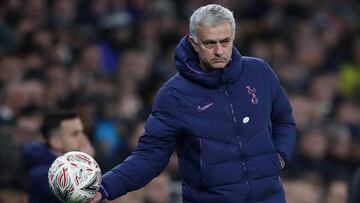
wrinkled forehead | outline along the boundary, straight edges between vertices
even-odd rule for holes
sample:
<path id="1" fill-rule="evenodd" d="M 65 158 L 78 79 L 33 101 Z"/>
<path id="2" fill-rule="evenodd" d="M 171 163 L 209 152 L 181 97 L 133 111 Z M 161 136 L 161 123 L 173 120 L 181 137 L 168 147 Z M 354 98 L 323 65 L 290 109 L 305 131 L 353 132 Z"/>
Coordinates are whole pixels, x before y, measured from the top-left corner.
<path id="1" fill-rule="evenodd" d="M 220 41 L 226 39 L 232 39 L 232 31 L 230 25 L 227 21 L 224 21 L 219 24 L 214 26 L 204 25 L 200 25 L 197 30 L 198 32 L 198 37 L 200 41 L 208 40 L 215 41 Z"/>

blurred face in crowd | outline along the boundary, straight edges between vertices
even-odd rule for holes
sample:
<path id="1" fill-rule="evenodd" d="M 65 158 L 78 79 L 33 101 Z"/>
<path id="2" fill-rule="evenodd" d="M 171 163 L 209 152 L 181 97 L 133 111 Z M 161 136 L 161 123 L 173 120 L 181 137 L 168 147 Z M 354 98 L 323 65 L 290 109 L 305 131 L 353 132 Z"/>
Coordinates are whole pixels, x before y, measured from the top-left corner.
<path id="1" fill-rule="evenodd" d="M 170 202 L 170 197 L 171 193 L 170 188 L 170 178 L 167 174 L 163 173 L 164 174 L 161 174 L 150 182 L 147 187 L 146 198 L 149 201 L 147 202 L 158 203 L 166 203 Z"/>
<path id="2" fill-rule="evenodd" d="M 194 38 L 190 36 L 189 40 L 196 52 L 198 53 L 200 62 L 200 67 L 208 71 L 215 69 L 223 69 L 229 62 L 231 58 L 233 43 L 232 33 L 230 25 L 228 21 L 224 21 L 219 24 L 213 27 L 205 25 L 200 25 L 197 30 L 198 34 L 198 41 L 196 42 Z"/>
<path id="3" fill-rule="evenodd" d="M 348 188 L 348 186 L 346 182 L 344 181 L 340 181 L 340 180 L 338 181 L 334 181 L 331 183 L 330 183 L 326 198 L 326 202 L 329 203 L 343 203 L 347 202 L 348 196 L 348 192 L 347 194 Z"/>
<path id="4" fill-rule="evenodd" d="M 307 156 L 307 157 L 315 160 L 322 159 L 326 154 L 327 150 L 327 146 L 328 144 L 325 136 L 322 131 L 319 131 L 315 130 L 309 132 L 301 139 L 300 144 L 302 153 Z"/>
<path id="5" fill-rule="evenodd" d="M 71 119 L 67 119 L 62 121 L 60 125 L 60 128 L 56 131 L 56 135 L 51 138 L 52 147 L 57 151 L 63 153 L 65 153 L 71 151 L 82 151 L 91 155 L 93 155 L 93 150 L 91 145 L 86 135 L 84 134 L 83 129 L 83 125 L 80 119 L 81 118 L 75 118 Z"/>

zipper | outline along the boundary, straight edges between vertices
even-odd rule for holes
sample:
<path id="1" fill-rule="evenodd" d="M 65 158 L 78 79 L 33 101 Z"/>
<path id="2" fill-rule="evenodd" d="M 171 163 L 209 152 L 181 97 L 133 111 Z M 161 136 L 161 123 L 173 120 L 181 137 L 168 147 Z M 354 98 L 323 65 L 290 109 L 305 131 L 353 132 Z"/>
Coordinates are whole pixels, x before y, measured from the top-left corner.
<path id="1" fill-rule="evenodd" d="M 243 147 L 242 143 L 238 135 L 237 137 L 238 143 L 240 147 L 241 151 L 245 150 L 243 148 Z"/>
<path id="2" fill-rule="evenodd" d="M 233 121 L 236 127 L 237 127 L 238 124 L 237 121 L 235 114 L 235 112 L 232 103 L 228 100 L 229 101 L 229 105 L 231 113 L 233 117 Z M 229 99 L 229 98 L 229 94 L 227 90 L 225 79 L 226 78 L 222 75 L 221 74 L 221 78 L 224 85 L 224 92 L 227 98 Z M 238 144 L 240 148 L 241 152 L 244 152 L 244 148 L 240 138 L 238 134 L 236 137 L 237 137 Z M 248 178 L 245 182 L 247 190 L 248 190 L 248 197 L 250 197 L 250 186 Z M 247 176 L 247 167 L 244 161 L 241 162 L 241 164 L 245 175 L 246 174 Z"/>
<path id="3" fill-rule="evenodd" d="M 202 140 L 203 139 L 199 138 L 200 150 L 200 154 L 201 152 L 200 157 L 200 164 L 199 162 L 200 166 L 201 171 L 203 168 L 203 162 L 202 151 L 203 149 L 202 144 Z"/>
<path id="4" fill-rule="evenodd" d="M 229 105 L 230 109 L 233 119 L 233 120 L 236 126 L 237 123 L 237 119 L 236 118 L 234 109 L 232 104 L 229 100 Z M 224 87 L 224 92 L 227 98 L 229 99 L 229 94 L 226 88 L 226 84 Z"/>
<path id="5" fill-rule="evenodd" d="M 231 111 L 231 112 L 233 116 L 233 120 L 235 124 L 237 124 L 237 120 L 235 116 L 235 112 L 234 111 L 233 106 L 231 103 L 229 104 Z"/>

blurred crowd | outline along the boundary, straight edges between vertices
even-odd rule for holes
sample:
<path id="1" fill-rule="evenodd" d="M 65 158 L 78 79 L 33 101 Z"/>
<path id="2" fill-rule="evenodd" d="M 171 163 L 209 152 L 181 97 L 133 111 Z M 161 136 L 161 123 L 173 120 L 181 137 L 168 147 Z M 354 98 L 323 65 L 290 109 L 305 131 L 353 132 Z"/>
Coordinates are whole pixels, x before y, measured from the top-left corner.
<path id="1" fill-rule="evenodd" d="M 26 170 L 22 164 L 22 148 L 25 144 L 42 139 L 39 130 L 45 112 L 52 109 L 66 108 L 75 109 L 80 115 L 85 127 L 85 131 L 96 148 L 96 158 L 104 173 L 119 163 L 131 153 L 143 131 L 143 127 L 158 88 L 176 72 L 173 60 L 173 53 L 179 39 L 188 33 L 188 20 L 192 12 L 202 5 L 210 3 L 219 3 L 233 11 L 237 22 L 235 44 L 241 54 L 259 57 L 267 61 L 278 75 L 290 99 L 297 125 L 297 147 L 292 160 L 283 175 L 288 203 L 345 203 L 348 198 L 349 185 L 354 173 L 360 165 L 360 3 L 355 0 L 151 0 L 5 0 L 0 2 L 0 203 L 26 202 L 26 187 L 33 187 L 26 184 Z M 180 190 L 176 154 L 174 154 L 165 172 L 143 189 L 131 193 L 113 202 L 126 203 L 166 203 L 179 202 Z"/>

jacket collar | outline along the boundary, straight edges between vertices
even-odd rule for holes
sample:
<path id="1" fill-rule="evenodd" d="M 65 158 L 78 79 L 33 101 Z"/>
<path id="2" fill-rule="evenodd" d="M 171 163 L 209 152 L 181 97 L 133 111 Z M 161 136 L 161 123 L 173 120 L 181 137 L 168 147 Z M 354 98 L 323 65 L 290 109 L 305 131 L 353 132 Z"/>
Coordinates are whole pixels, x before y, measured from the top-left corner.
<path id="1" fill-rule="evenodd" d="M 188 34 L 186 36 L 182 38 L 176 48 L 175 55 L 175 64 L 177 69 L 182 76 L 199 84 L 206 87 L 213 88 L 221 86 L 221 84 L 226 83 L 233 83 L 236 79 L 240 73 L 242 68 L 242 57 L 238 51 L 235 47 L 233 47 L 231 59 L 230 61 L 223 70 L 217 70 L 210 72 L 206 72 L 198 66 L 198 55 L 191 45 L 188 39 Z"/>

